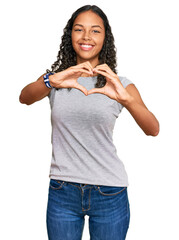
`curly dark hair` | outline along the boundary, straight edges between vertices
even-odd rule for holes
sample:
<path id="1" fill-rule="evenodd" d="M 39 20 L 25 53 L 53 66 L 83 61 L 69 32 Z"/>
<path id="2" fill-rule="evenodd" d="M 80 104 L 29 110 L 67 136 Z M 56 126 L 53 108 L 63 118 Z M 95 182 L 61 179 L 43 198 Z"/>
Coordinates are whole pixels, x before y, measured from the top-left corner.
<path id="1" fill-rule="evenodd" d="M 77 64 L 76 53 L 73 48 L 72 44 L 71 35 L 73 24 L 76 18 L 80 13 L 91 10 L 102 18 L 105 29 L 105 37 L 102 49 L 101 50 L 99 56 L 99 64 L 103 64 L 106 63 L 111 69 L 114 73 L 117 73 L 116 66 L 117 66 L 116 62 L 116 49 L 114 43 L 114 39 L 109 22 L 106 15 L 105 14 L 100 8 L 95 5 L 85 5 L 74 12 L 71 17 L 68 21 L 66 26 L 63 31 L 64 34 L 61 38 L 62 41 L 60 45 L 60 49 L 57 56 L 57 60 L 51 65 L 51 71 L 48 68 L 46 71 L 47 73 L 51 72 L 55 73 L 62 71 L 68 68 Z M 106 80 L 104 76 L 100 75 L 98 75 L 96 84 L 95 85 L 96 88 L 100 88 L 104 86 L 106 84 Z M 69 91 L 72 88 L 68 88 Z"/>

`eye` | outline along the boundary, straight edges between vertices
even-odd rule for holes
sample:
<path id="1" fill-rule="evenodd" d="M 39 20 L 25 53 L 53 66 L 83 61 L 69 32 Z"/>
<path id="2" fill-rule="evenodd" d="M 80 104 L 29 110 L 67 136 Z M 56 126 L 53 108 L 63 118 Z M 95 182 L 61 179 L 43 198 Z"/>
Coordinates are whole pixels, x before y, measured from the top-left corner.
<path id="1" fill-rule="evenodd" d="M 99 33 L 101 32 L 97 30 L 93 30 L 94 33 Z"/>
<path id="2" fill-rule="evenodd" d="M 83 30 L 81 29 L 76 29 L 73 31 L 77 31 L 81 32 Z"/>

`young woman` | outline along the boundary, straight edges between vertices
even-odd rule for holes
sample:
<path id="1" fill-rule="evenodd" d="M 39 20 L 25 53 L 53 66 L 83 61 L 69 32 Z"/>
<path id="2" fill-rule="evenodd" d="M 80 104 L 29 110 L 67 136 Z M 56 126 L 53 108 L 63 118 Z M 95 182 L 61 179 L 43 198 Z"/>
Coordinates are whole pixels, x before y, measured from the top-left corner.
<path id="1" fill-rule="evenodd" d="M 65 27 L 57 60 L 52 66 L 52 71 L 48 70 L 37 81 L 25 86 L 20 95 L 20 102 L 29 105 L 48 96 L 51 104 L 52 134 L 52 153 L 47 211 L 47 228 L 49 240 L 80 240 L 82 236 L 85 215 L 89 215 L 89 231 L 91 240 L 124 240 L 129 226 L 130 212 L 127 190 L 128 184 L 128 178 L 123 164 L 117 155 L 112 138 L 113 129 L 117 118 L 123 107 L 127 109 L 146 135 L 156 136 L 159 132 L 159 124 L 156 118 L 145 106 L 137 89 L 133 83 L 125 77 L 117 76 L 116 65 L 116 54 L 114 40 L 108 20 L 103 11 L 96 6 L 86 5 L 75 11 Z"/>

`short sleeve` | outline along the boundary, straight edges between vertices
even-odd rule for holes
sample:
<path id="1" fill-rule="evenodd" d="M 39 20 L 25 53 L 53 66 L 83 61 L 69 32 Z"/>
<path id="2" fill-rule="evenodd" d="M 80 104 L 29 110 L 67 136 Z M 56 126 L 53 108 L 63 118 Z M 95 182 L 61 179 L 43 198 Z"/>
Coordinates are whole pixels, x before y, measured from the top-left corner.
<path id="1" fill-rule="evenodd" d="M 55 96 L 56 89 L 54 88 L 52 88 L 48 96 L 51 108 L 53 107 L 54 100 Z"/>
<path id="2" fill-rule="evenodd" d="M 124 88 L 126 88 L 129 84 L 133 84 L 133 82 L 127 78 L 125 77 L 119 76 L 119 78 Z"/>
<path id="3" fill-rule="evenodd" d="M 134 84 L 132 81 L 125 77 L 119 76 L 119 78 L 124 88 L 125 88 L 130 84 Z M 123 105 L 122 104 L 118 102 L 119 113 L 122 111 L 123 107 Z"/>

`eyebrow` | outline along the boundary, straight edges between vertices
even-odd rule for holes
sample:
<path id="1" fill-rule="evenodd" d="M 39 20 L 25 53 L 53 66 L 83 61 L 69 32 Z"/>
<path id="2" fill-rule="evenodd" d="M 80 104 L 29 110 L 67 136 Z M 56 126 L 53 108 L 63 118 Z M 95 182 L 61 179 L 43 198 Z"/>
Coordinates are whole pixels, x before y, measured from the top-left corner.
<path id="1" fill-rule="evenodd" d="M 77 26 L 84 27 L 82 24 L 75 24 L 74 27 Z M 101 26 L 97 25 L 93 25 L 92 28 L 97 27 L 101 28 L 102 30 Z"/>

